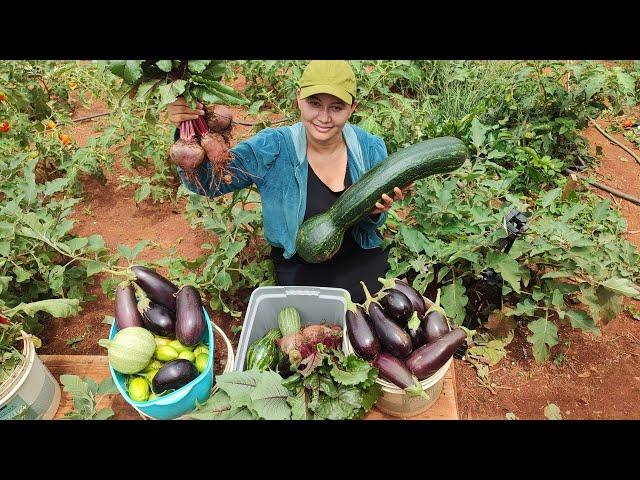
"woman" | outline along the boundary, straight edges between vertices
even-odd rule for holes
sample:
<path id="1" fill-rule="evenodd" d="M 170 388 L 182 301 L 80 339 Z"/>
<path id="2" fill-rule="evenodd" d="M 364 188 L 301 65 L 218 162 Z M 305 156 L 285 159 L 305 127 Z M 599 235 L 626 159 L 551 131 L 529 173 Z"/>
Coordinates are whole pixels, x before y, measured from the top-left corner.
<path id="1" fill-rule="evenodd" d="M 387 213 L 395 200 L 401 200 L 411 184 L 402 189 L 395 186 L 393 198 L 384 193 L 370 214 L 346 231 L 340 250 L 329 261 L 318 264 L 307 263 L 295 253 L 295 239 L 299 226 L 309 217 L 326 211 L 345 190 L 368 170 L 387 157 L 386 147 L 382 139 L 348 123 L 356 107 L 356 80 L 351 66 L 345 61 L 311 61 L 303 72 L 296 94 L 301 121 L 291 126 L 265 129 L 231 149 L 230 171 L 233 175 L 232 183 L 211 182 L 211 165 L 206 161 L 198 173 L 200 184 L 206 187 L 206 194 L 213 197 L 255 184 L 261 194 L 265 237 L 272 247 L 271 257 L 275 267 L 277 285 L 306 285 L 340 287 L 349 291 L 353 301 L 361 303 L 365 297 L 359 281 L 364 281 L 371 293 L 379 290 L 378 277 L 384 277 L 389 267 L 386 253 L 380 248 L 381 236 L 376 230 L 386 221 Z M 183 98 L 168 106 L 168 119 L 176 124 L 205 114 L 200 103 L 197 110 L 191 109 Z M 192 192 L 203 194 L 202 190 L 185 176 L 181 168 L 177 167 L 182 182 Z M 207 186 L 220 183 L 215 190 Z"/>

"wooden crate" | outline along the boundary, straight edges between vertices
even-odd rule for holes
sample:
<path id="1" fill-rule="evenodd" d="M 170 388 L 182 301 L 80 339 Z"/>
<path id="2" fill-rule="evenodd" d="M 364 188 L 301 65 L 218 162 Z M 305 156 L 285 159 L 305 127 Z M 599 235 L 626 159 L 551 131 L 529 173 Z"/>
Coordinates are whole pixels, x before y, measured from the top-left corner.
<path id="1" fill-rule="evenodd" d="M 63 374 L 70 374 L 82 377 L 89 377 L 98 383 L 110 376 L 107 357 L 94 355 L 40 355 L 42 360 L 57 380 Z M 442 391 L 438 399 L 428 410 L 421 414 L 410 418 L 412 420 L 451 420 L 458 419 L 458 412 L 455 388 L 455 376 L 453 363 L 444 378 Z M 138 413 L 132 406 L 128 404 L 120 394 L 112 394 L 104 397 L 98 408 L 111 407 L 115 414 L 115 419 L 142 419 Z M 63 391 L 59 408 L 56 414 L 55 419 L 63 418 L 65 413 L 69 412 L 73 406 L 71 395 Z M 383 413 L 374 408 L 365 416 L 365 420 L 400 419 Z"/>

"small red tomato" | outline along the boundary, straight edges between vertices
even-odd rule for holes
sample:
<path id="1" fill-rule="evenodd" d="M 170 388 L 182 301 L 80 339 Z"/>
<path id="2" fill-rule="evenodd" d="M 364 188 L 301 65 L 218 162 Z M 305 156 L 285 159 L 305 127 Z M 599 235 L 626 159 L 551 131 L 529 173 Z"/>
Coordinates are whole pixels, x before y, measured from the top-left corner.
<path id="1" fill-rule="evenodd" d="M 71 137 L 65 134 L 61 134 L 60 133 L 59 138 L 63 145 L 68 145 L 72 143 L 72 141 Z"/>
<path id="2" fill-rule="evenodd" d="M 622 127 L 627 128 L 631 128 L 633 125 L 633 120 L 629 119 L 624 119 L 621 123 Z"/>
<path id="3" fill-rule="evenodd" d="M 8 122 L 4 121 L 0 126 L 0 132 L 5 132 L 5 133 L 9 131 L 10 130 L 10 126 Z"/>
<path id="4" fill-rule="evenodd" d="M 0 324 L 3 324 L 8 325 L 9 323 L 9 321 L 4 315 L 0 314 Z"/>
<path id="5" fill-rule="evenodd" d="M 4 94 L 0 93 L 0 103 L 1 103 L 7 100 L 7 98 Z"/>

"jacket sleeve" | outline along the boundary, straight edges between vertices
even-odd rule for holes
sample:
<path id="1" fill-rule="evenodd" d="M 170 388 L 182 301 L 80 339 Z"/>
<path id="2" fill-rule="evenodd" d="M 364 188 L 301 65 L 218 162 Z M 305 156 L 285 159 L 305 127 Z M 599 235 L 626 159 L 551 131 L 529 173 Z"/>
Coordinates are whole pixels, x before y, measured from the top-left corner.
<path id="1" fill-rule="evenodd" d="M 183 184 L 187 189 L 194 193 L 214 197 L 244 188 L 256 183 L 259 189 L 265 177 L 280 152 L 280 136 L 273 128 L 267 128 L 250 138 L 240 143 L 230 150 L 231 160 L 228 167 L 232 177 L 231 184 L 226 184 L 213 175 L 211 163 L 207 161 L 202 164 L 196 172 L 199 183 L 193 179 L 187 178 L 184 170 L 178 166 L 177 170 Z"/>

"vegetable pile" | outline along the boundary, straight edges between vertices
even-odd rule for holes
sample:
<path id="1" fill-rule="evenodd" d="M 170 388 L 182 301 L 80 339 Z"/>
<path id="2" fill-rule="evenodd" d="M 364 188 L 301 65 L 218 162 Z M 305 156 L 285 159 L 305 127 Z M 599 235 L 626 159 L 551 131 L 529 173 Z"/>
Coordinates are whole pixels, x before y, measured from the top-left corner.
<path id="1" fill-rule="evenodd" d="M 223 374 L 215 379 L 220 389 L 189 416 L 202 419 L 341 419 L 360 418 L 371 409 L 381 394 L 381 386 L 376 383 L 377 370 L 365 360 L 360 359 L 353 355 L 344 355 L 339 349 L 343 334 L 342 327 L 334 324 L 308 325 L 301 329 L 299 312 L 294 307 L 286 307 L 279 312 L 278 319 L 279 328 L 274 328 L 250 345 L 247 351 L 246 371 Z"/>
<path id="2" fill-rule="evenodd" d="M 376 296 L 372 297 L 365 284 L 361 281 L 367 299 L 363 305 L 354 303 L 347 299 L 348 308 L 346 316 L 347 333 L 352 347 L 358 356 L 371 362 L 378 370 L 381 377 L 399 387 L 410 395 L 427 396 L 420 382 L 435 374 L 452 357 L 455 352 L 466 340 L 466 333 L 460 328 L 450 329 L 443 310 L 436 304 L 427 309 L 423 296 L 404 281 L 394 279 L 379 279 L 383 286 Z"/>
<path id="3" fill-rule="evenodd" d="M 209 60 L 120 60 L 107 62 L 107 66 L 112 73 L 122 78 L 130 95 L 142 101 L 159 95 L 159 108 L 164 107 L 181 96 L 194 108 L 198 100 L 219 105 L 208 105 L 205 109 L 205 119 L 189 120 L 179 124 L 180 137 L 171 147 L 169 153 L 171 160 L 182 168 L 189 179 L 198 184 L 199 180 L 196 172 L 206 159 L 212 164 L 212 181 L 231 183 L 232 177 L 228 169 L 230 138 L 232 126 L 232 113 L 225 105 L 241 105 L 247 103 L 236 91 L 220 82 L 226 68 L 224 62 Z"/>
<path id="4" fill-rule="evenodd" d="M 108 349 L 109 362 L 113 369 L 126 375 L 127 391 L 132 401 L 141 402 L 151 400 L 185 386 L 202 374 L 208 365 L 210 354 L 208 346 L 201 342 L 206 326 L 200 294 L 193 286 L 187 285 L 180 288 L 153 270 L 142 266 L 133 266 L 131 270 L 136 280 L 123 282 L 116 287 L 115 322 L 119 330 L 112 340 L 100 339 L 99 344 Z"/>

